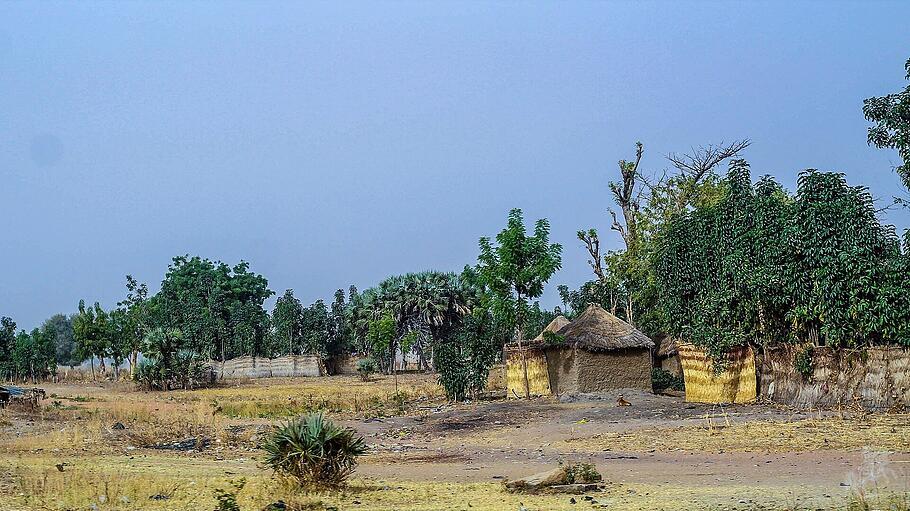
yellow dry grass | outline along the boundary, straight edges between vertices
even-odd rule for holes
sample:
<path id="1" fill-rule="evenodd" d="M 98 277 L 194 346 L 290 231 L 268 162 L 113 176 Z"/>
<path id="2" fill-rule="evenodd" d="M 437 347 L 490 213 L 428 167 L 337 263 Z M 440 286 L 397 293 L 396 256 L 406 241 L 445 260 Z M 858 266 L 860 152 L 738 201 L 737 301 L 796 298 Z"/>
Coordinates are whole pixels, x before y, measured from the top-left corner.
<path id="1" fill-rule="evenodd" d="M 674 428 L 652 428 L 630 431 L 595 435 L 590 437 L 567 440 L 568 444 L 575 448 L 593 448 L 635 452 L 640 451 L 733 452 L 800 452 L 824 450 L 855 450 L 867 448 L 910 452 L 910 414 L 888 414 L 846 418 L 835 417 L 792 421 L 755 421 L 736 424 L 725 417 L 712 416 L 697 425 Z"/>
<path id="2" fill-rule="evenodd" d="M 686 510 L 719 509 L 746 498 L 754 508 L 787 509 L 865 509 L 858 504 L 886 501 L 900 504 L 900 499 L 885 495 L 866 495 L 860 500 L 847 494 L 820 497 L 819 489 L 785 484 L 762 486 L 735 484 L 695 486 L 676 483 L 656 484 L 607 484 L 607 491 L 592 493 L 596 506 L 576 495 L 577 504 L 571 504 L 569 495 L 526 495 L 506 493 L 498 483 L 407 482 L 355 478 L 347 489 L 336 493 L 309 495 L 296 493 L 278 484 L 253 460 L 241 459 L 215 464 L 209 461 L 183 457 L 143 456 L 131 459 L 125 457 L 99 456 L 70 460 L 62 473 L 55 468 L 56 457 L 31 456 L 27 458 L 0 458 L 0 510 L 49 510 L 92 509 L 106 511 L 142 509 L 159 510 L 188 510 L 211 509 L 215 508 L 214 489 L 230 489 L 230 483 L 243 478 L 247 484 L 238 494 L 238 502 L 242 510 L 257 510 L 279 499 L 291 505 L 290 509 L 354 509 L 370 511 L 400 510 L 406 511 L 447 510 L 489 511 L 524 507 L 529 510 L 567 510 L 600 506 L 633 511 L 663 509 Z M 817 495 L 811 498 L 800 497 L 807 494 Z M 906 510 L 898 506 L 885 509 Z"/>
<path id="3" fill-rule="evenodd" d="M 235 386 L 207 389 L 181 394 L 190 398 L 209 402 L 223 415 L 234 418 L 284 418 L 315 410 L 324 410 L 338 417 L 395 415 L 405 413 L 419 403 L 428 404 L 445 398 L 443 391 L 431 376 L 407 374 L 398 376 L 397 392 L 394 378 L 390 376 L 375 377 L 366 383 L 353 376 L 339 376 L 299 380 L 255 380 Z"/>

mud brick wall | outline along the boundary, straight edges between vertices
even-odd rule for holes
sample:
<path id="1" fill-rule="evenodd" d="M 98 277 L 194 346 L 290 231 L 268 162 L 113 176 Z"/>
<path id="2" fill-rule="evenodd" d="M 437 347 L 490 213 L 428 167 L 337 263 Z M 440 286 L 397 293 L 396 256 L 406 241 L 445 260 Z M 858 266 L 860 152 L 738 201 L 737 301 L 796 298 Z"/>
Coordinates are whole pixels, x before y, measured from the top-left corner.
<path id="1" fill-rule="evenodd" d="M 577 350 L 577 356 L 578 392 L 597 392 L 623 388 L 632 388 L 651 391 L 652 387 L 651 376 L 651 354 L 649 349 L 643 348 L 637 348 L 608 351 L 610 352 L 592 352 L 584 350 Z"/>
<path id="2" fill-rule="evenodd" d="M 871 410 L 885 410 L 902 407 L 910 408 L 910 350 L 894 347 L 878 347 L 861 350 L 837 350 L 823 347 L 814 349 L 812 357 L 812 376 L 808 379 L 796 369 L 795 358 L 804 348 L 786 346 L 767 349 L 761 365 L 760 392 L 762 397 L 775 402 L 801 408 L 830 408 L 855 405 Z"/>

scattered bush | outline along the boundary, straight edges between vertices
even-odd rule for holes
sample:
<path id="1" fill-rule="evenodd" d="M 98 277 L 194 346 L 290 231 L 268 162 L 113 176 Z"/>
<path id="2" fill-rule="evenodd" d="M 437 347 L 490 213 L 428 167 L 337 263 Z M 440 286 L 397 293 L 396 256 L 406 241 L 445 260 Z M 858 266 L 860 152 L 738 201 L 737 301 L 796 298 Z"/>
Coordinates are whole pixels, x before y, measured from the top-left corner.
<path id="1" fill-rule="evenodd" d="M 580 463 L 578 464 L 570 464 L 565 467 L 565 478 L 566 484 L 585 484 L 596 483 L 602 481 L 602 477 L 593 464 L 587 463 Z"/>
<path id="2" fill-rule="evenodd" d="M 665 370 L 658 368 L 652 368 L 652 385 L 654 392 L 660 392 L 666 389 L 676 390 L 681 391 L 685 390 L 684 378 L 680 376 L 676 376 Z"/>
<path id="3" fill-rule="evenodd" d="M 361 380 L 365 382 L 369 380 L 370 375 L 371 375 L 377 371 L 377 367 L 375 359 L 368 357 L 357 360 L 356 369 L 361 378 Z"/>
<path id="4" fill-rule="evenodd" d="M 278 475 L 287 478 L 305 490 L 335 489 L 343 486 L 357 465 L 357 458 L 366 452 L 365 440 L 352 429 L 342 427 L 325 418 L 321 412 L 306 415 L 295 419 L 279 427 L 266 441 L 263 446 L 267 454 L 266 461 Z"/>

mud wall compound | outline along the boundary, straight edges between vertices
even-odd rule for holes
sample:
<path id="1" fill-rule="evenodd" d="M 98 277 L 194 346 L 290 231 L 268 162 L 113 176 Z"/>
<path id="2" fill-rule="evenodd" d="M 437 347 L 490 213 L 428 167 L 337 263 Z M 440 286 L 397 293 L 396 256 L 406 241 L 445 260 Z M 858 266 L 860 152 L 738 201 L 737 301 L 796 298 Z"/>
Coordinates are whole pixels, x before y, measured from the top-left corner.
<path id="1" fill-rule="evenodd" d="M 212 361 L 212 369 L 217 379 L 225 379 L 285 377 L 306 377 L 319 376 L 323 374 L 322 367 L 318 357 L 311 355 L 296 355 L 280 357 L 273 359 L 258 357 L 240 357 L 223 362 Z"/>
<path id="2" fill-rule="evenodd" d="M 797 356 L 804 352 L 804 348 L 784 346 L 767 349 L 762 359 L 760 377 L 760 393 L 762 397 L 775 402 L 801 408 L 815 407 L 826 408 L 857 405 L 870 410 L 887 410 L 893 408 L 910 407 L 910 350 L 896 347 L 876 347 L 863 350 L 838 350 L 822 347 L 813 349 L 808 370 L 804 368 L 805 375 L 797 369 Z"/>

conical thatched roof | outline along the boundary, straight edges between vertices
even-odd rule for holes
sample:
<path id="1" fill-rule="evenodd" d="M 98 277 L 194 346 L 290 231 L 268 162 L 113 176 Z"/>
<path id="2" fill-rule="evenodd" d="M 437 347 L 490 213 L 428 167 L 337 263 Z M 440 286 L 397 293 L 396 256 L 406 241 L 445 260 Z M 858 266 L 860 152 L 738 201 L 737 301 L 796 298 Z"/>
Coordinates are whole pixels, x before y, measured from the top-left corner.
<path id="1" fill-rule="evenodd" d="M 677 340 L 673 337 L 665 334 L 657 343 L 658 347 L 657 354 L 658 357 L 666 357 L 676 355 L 678 352 Z"/>
<path id="2" fill-rule="evenodd" d="M 654 348 L 654 343 L 646 335 L 629 324 L 595 304 L 591 304 L 586 310 L 573 321 L 559 330 L 558 334 L 565 338 L 566 343 L 591 351 L 606 351 L 631 348 Z"/>
<path id="3" fill-rule="evenodd" d="M 559 315 L 550 322 L 534 339 L 534 341 L 540 341 L 544 340 L 544 333 L 547 332 L 556 333 L 561 329 L 570 323 L 568 319 L 561 315 Z"/>

